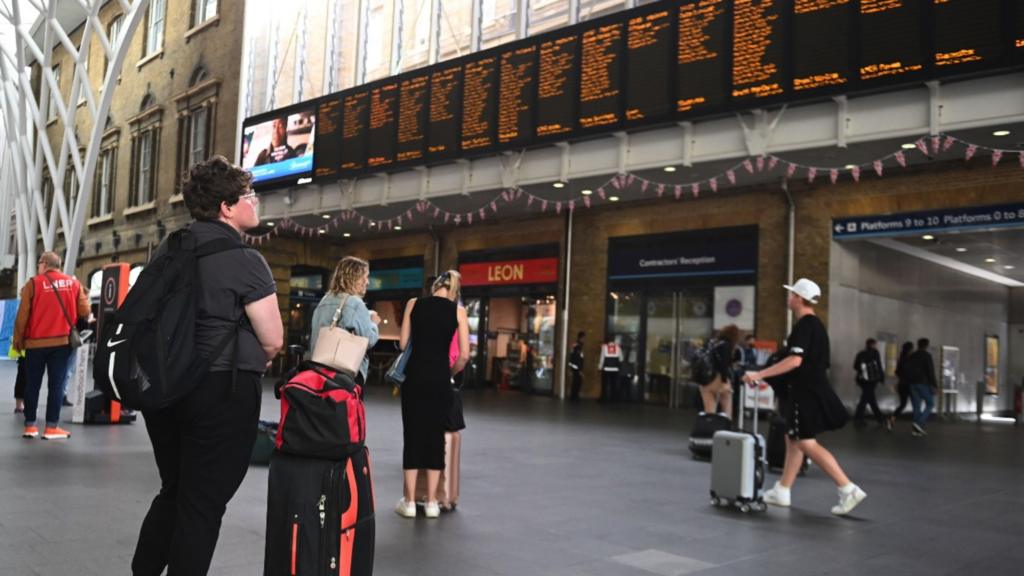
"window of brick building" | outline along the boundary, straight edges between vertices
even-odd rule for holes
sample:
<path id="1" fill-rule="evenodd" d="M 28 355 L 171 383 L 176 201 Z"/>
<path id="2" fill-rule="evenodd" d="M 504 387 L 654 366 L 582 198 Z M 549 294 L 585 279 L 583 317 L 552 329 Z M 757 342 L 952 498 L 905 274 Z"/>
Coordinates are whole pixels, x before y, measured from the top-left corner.
<path id="1" fill-rule="evenodd" d="M 129 208 L 145 206 L 157 198 L 157 179 L 162 112 L 162 108 L 155 105 L 153 96 L 147 95 L 143 100 L 140 114 L 129 120 L 131 136 L 131 168 L 129 188 Z"/>
<path id="2" fill-rule="evenodd" d="M 146 22 L 145 47 L 144 57 L 149 56 L 158 52 L 163 48 L 166 7 L 166 0 L 151 0 L 148 8 Z"/>
<path id="3" fill-rule="evenodd" d="M 91 218 L 101 218 L 110 215 L 113 210 L 113 203 L 116 175 L 116 156 L 117 150 L 116 145 L 105 145 L 101 152 L 97 163 L 94 187 L 92 197 Z"/>
<path id="4" fill-rule="evenodd" d="M 193 71 L 188 90 L 174 97 L 178 122 L 178 132 L 175 191 L 179 193 L 183 178 L 193 165 L 205 160 L 214 153 L 214 139 L 218 92 L 220 80 L 209 76 L 204 67 L 200 66 Z"/>
<path id="5" fill-rule="evenodd" d="M 48 121 L 52 121 L 56 119 L 58 114 L 58 109 L 56 104 L 57 99 L 61 98 L 61 94 L 59 90 L 55 92 L 51 90 L 50 93 L 48 113 Z M 61 68 L 60 64 L 57 64 L 52 67 L 52 71 L 56 86 L 60 89 L 61 73 Z"/>
<path id="6" fill-rule="evenodd" d="M 218 0 L 193 0 L 193 16 L 191 25 L 194 27 L 213 18 L 217 14 L 218 4 Z"/>
<path id="7" fill-rule="evenodd" d="M 107 35 L 112 51 L 116 51 L 118 47 L 118 42 L 124 19 L 123 14 L 115 17 L 110 23 L 107 29 Z M 105 57 L 104 60 L 104 79 L 109 69 L 110 59 Z"/>

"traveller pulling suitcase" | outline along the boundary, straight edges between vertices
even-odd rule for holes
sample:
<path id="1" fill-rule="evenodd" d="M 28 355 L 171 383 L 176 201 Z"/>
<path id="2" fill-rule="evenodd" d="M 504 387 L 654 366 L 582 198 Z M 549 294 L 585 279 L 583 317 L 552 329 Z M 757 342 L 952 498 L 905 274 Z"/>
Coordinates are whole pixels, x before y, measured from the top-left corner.
<path id="1" fill-rule="evenodd" d="M 758 409 L 753 412 L 753 426 L 751 432 L 739 431 L 719 431 L 714 434 L 713 440 L 711 486 L 710 493 L 712 505 L 717 506 L 732 504 L 745 513 L 755 510 L 764 511 L 768 508 L 763 499 L 765 474 L 767 467 L 765 456 L 765 441 L 762 435 L 758 433 Z M 755 406 L 757 400 L 756 396 L 758 386 L 755 386 Z M 741 395 L 745 393 L 746 385 L 741 390 Z M 741 407 L 745 404 L 741 397 Z"/>

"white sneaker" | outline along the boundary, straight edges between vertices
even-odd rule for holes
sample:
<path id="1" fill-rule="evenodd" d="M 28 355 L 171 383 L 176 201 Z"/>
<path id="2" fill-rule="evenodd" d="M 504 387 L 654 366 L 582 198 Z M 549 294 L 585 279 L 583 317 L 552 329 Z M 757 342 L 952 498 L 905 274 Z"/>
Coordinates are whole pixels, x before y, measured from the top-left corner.
<path id="1" fill-rule="evenodd" d="M 925 429 L 916 423 L 912 423 L 912 431 L 914 431 L 918 433 L 918 435 L 923 436 L 927 436 L 927 433 Z"/>
<path id="2" fill-rule="evenodd" d="M 408 502 L 403 498 L 398 501 L 396 505 L 395 512 L 399 515 L 406 518 L 416 518 L 416 506 L 414 502 Z"/>
<path id="3" fill-rule="evenodd" d="M 436 500 L 432 502 L 427 502 L 425 506 L 425 517 L 431 519 L 439 517 L 441 512 L 439 504 Z"/>
<path id="4" fill-rule="evenodd" d="M 766 491 L 763 496 L 765 503 L 780 507 L 790 507 L 791 503 L 791 490 L 783 487 L 777 482 L 772 488 Z"/>
<path id="5" fill-rule="evenodd" d="M 848 514 L 860 503 L 868 496 L 859 486 L 854 485 L 852 490 L 845 493 L 840 489 L 839 492 L 839 503 L 831 508 L 831 513 L 840 516 Z"/>

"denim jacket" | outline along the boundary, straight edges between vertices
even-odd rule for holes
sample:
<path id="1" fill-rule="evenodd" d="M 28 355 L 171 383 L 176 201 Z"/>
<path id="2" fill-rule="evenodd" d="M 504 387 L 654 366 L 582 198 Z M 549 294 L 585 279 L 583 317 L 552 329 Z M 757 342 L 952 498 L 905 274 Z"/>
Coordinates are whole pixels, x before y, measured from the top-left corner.
<path id="1" fill-rule="evenodd" d="M 371 349 L 377 342 L 379 338 L 378 326 L 371 321 L 369 311 L 362 299 L 354 295 L 349 295 L 337 325 L 359 336 L 366 337 L 369 341 L 368 345 Z M 313 313 L 310 343 L 310 354 L 315 347 L 320 329 L 330 325 L 334 314 L 342 301 L 344 294 L 327 293 L 320 301 Z M 368 355 L 363 358 L 360 370 L 364 382 L 366 381 L 369 362 Z"/>

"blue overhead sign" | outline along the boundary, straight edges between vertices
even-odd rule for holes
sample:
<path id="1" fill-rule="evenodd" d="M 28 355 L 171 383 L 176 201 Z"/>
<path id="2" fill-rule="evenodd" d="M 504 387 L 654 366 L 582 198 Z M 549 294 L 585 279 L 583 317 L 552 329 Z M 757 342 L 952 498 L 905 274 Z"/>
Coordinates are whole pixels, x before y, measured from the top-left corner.
<path id="1" fill-rule="evenodd" d="M 838 240 L 872 237 L 885 237 L 920 234 L 930 232 L 946 232 L 970 230 L 1024 227 L 1024 204 L 1008 204 L 994 206 L 972 207 L 881 215 L 862 216 L 850 218 L 834 219 L 832 227 L 833 239 Z"/>

